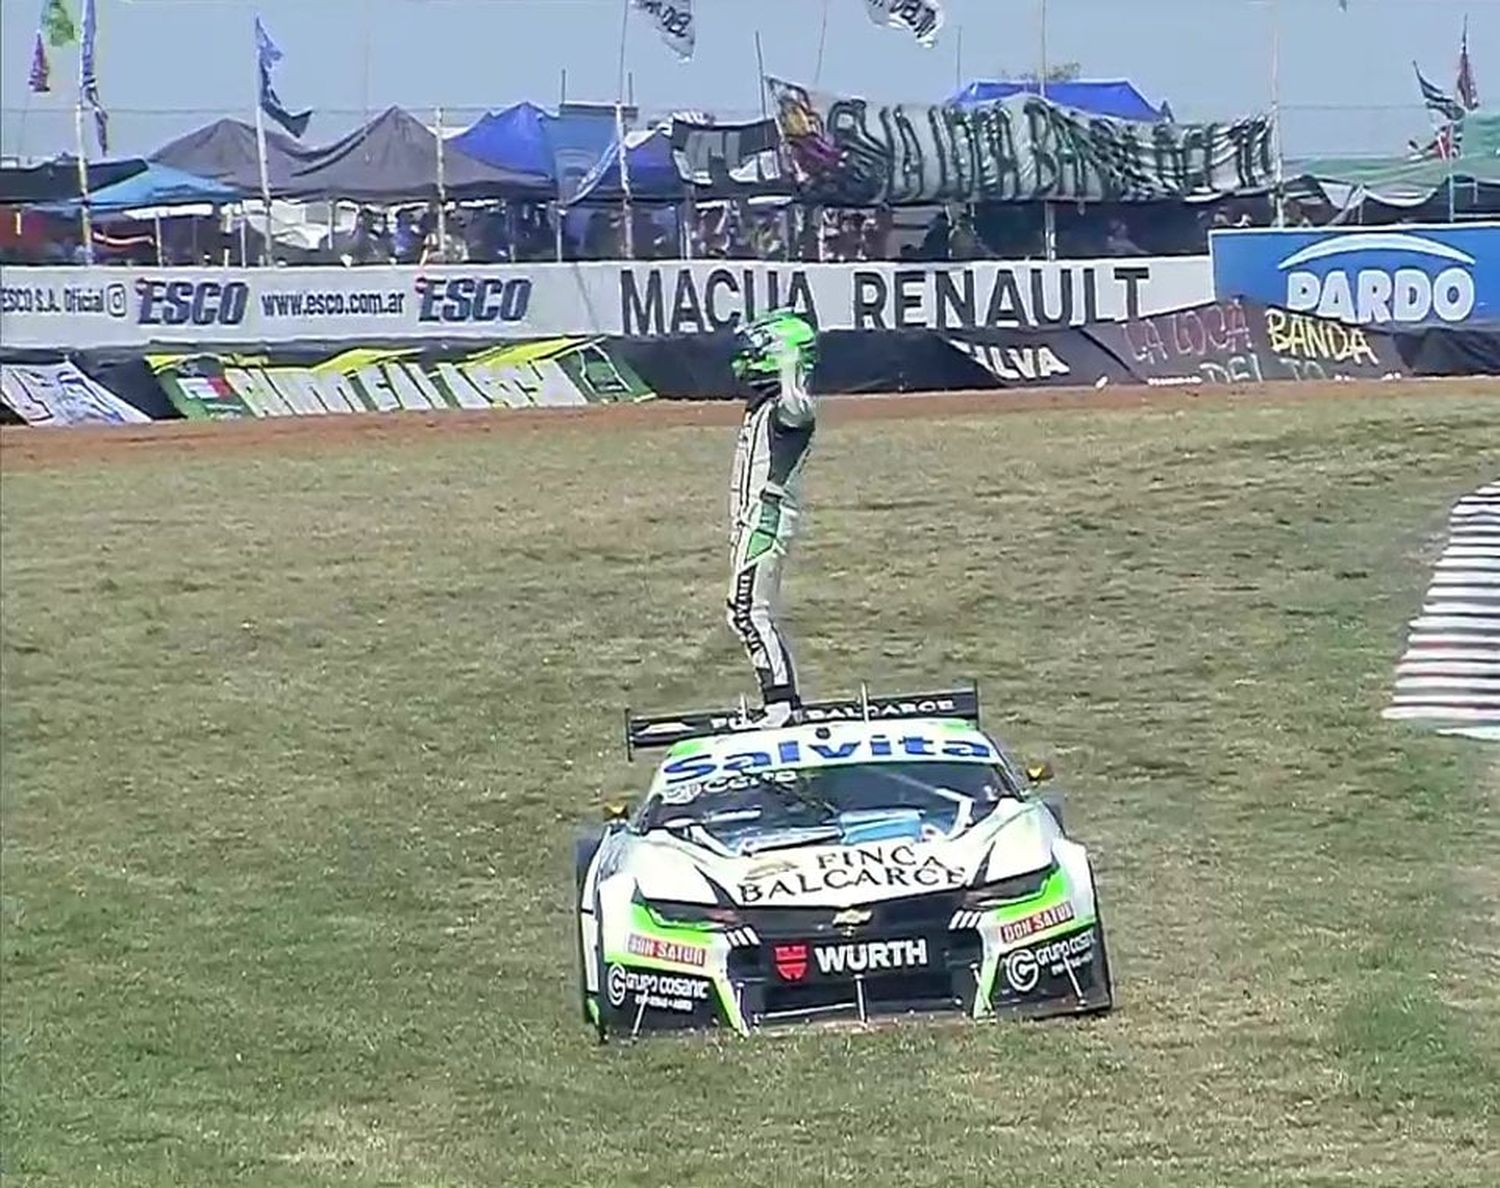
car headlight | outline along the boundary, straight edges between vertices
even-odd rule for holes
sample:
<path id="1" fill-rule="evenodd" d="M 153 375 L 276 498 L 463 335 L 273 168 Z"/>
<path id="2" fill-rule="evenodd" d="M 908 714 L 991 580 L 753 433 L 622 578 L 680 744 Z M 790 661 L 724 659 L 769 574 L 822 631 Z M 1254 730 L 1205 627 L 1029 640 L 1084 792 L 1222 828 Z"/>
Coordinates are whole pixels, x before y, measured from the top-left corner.
<path id="1" fill-rule="evenodd" d="M 981 885 L 971 889 L 964 895 L 964 905 L 970 909 L 984 910 L 1031 898 L 1041 893 L 1046 884 L 1058 868 L 1055 861 L 1036 871 Z"/>
<path id="2" fill-rule="evenodd" d="M 634 900 L 645 907 L 657 924 L 667 927 L 726 928 L 742 925 L 741 915 L 733 907 L 698 903 L 644 899 L 637 890 Z"/>

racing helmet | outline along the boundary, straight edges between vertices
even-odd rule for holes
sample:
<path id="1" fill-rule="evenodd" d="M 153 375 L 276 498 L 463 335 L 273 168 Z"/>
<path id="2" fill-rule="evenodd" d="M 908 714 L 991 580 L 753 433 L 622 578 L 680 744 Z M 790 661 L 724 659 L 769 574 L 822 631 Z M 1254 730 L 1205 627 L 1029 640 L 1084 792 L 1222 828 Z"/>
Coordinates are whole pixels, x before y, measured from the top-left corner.
<path id="1" fill-rule="evenodd" d="M 818 351 L 817 332 L 807 317 L 780 309 L 741 325 L 735 334 L 735 353 L 731 361 L 731 369 L 736 379 L 759 394 L 774 390 L 779 383 L 782 360 L 789 353 L 796 356 L 804 371 L 810 371 L 816 362 Z"/>

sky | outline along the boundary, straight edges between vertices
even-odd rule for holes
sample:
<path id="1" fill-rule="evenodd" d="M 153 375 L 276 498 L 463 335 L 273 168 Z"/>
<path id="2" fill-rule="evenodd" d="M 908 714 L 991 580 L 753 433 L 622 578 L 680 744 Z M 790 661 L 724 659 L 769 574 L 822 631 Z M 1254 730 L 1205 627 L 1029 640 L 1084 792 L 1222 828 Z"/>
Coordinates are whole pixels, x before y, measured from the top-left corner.
<path id="1" fill-rule="evenodd" d="M 1153 102 L 1169 99 L 1178 120 L 1228 119 L 1271 109 L 1273 14 L 1278 14 L 1285 155 L 1399 155 L 1408 138 L 1431 136 L 1411 66 L 1414 58 L 1428 78 L 1451 91 L 1465 14 L 1480 96 L 1500 104 L 1500 0 L 1349 0 L 1347 12 L 1334 0 L 942 0 L 947 20 L 933 49 L 870 22 L 862 0 L 696 0 L 697 52 L 689 62 L 678 62 L 642 12 L 630 12 L 624 46 L 635 99 L 647 115 L 691 108 L 741 116 L 760 112 L 755 34 L 759 31 L 766 73 L 830 90 L 883 101 L 938 102 L 963 82 L 1033 71 L 1041 59 L 1041 12 L 1045 9 L 1049 62 L 1079 61 L 1085 78 L 1129 78 Z M 315 110 L 306 143 L 328 142 L 394 103 L 430 122 L 441 105 L 445 126 L 463 127 L 483 113 L 523 99 L 554 106 L 564 91 L 571 100 L 613 101 L 616 97 L 623 0 L 98 0 L 98 88 L 111 117 L 111 156 L 147 154 L 176 136 L 226 114 L 252 119 L 255 82 L 252 27 L 257 12 L 285 53 L 275 83 L 287 108 Z M 42 0 L 2 0 L 0 21 L 0 155 L 39 159 L 74 151 L 77 48 L 52 51 L 53 93 L 30 95 L 26 79 Z M 66 0 L 77 19 L 82 0 Z"/>

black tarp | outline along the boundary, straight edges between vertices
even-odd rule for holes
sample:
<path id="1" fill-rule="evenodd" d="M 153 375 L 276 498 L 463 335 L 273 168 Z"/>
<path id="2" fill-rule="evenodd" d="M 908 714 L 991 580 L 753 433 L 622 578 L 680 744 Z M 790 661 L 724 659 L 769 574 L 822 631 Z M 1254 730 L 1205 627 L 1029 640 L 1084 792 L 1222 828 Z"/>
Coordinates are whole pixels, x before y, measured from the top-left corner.
<path id="1" fill-rule="evenodd" d="M 79 197 L 79 179 L 76 159 L 68 159 L 25 168 L 0 168 L 0 205 L 28 205 L 53 202 Z M 132 177 L 146 169 L 148 161 L 134 158 L 87 165 L 88 188 L 90 192 Z"/>
<path id="2" fill-rule="evenodd" d="M 1491 325 L 1486 328 L 1431 327 L 1402 333 L 1396 336 L 1396 346 L 1409 374 L 1428 376 L 1445 376 L 1500 375 L 1500 326 Z"/>
<path id="3" fill-rule="evenodd" d="M 438 136 L 409 114 L 394 106 L 375 119 L 331 145 L 313 152 L 292 171 L 288 191 L 302 197 L 340 198 L 385 203 L 438 198 Z M 549 198 L 555 194 L 555 184 L 547 177 L 480 163 L 447 144 L 442 150 L 444 191 L 449 199 L 532 196 Z"/>
<path id="4" fill-rule="evenodd" d="M 257 194 L 262 190 L 255 127 L 241 121 L 226 118 L 218 120 L 172 141 L 152 154 L 152 160 L 184 171 L 230 184 L 246 192 Z M 306 149 L 282 134 L 268 128 L 266 136 L 267 176 L 272 194 L 279 196 L 289 193 L 293 171 L 303 166 L 314 151 Z"/>

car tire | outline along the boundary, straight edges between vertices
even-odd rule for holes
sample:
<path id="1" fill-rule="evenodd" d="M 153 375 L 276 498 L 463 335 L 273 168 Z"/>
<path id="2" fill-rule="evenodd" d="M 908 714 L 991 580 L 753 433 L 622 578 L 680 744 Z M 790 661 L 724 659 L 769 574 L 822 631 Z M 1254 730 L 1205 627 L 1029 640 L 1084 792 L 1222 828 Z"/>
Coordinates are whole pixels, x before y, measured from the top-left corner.
<path id="1" fill-rule="evenodd" d="M 584 1022 L 592 1026 L 595 1022 L 594 1017 L 590 1014 L 586 975 L 581 916 L 583 909 L 582 896 L 588 870 L 604 834 L 602 829 L 595 827 L 581 831 L 575 838 L 574 847 L 575 881 L 575 910 L 573 917 L 578 987 L 581 1014 Z"/>
<path id="2" fill-rule="evenodd" d="M 1093 883 L 1095 906 L 1095 924 L 1099 954 L 1099 973 L 1105 993 L 1105 1000 L 1096 1010 L 1101 1013 L 1113 1010 L 1115 998 L 1112 973 L 1109 957 L 1109 949 L 1097 882 L 1090 865 L 1090 878 Z"/>

